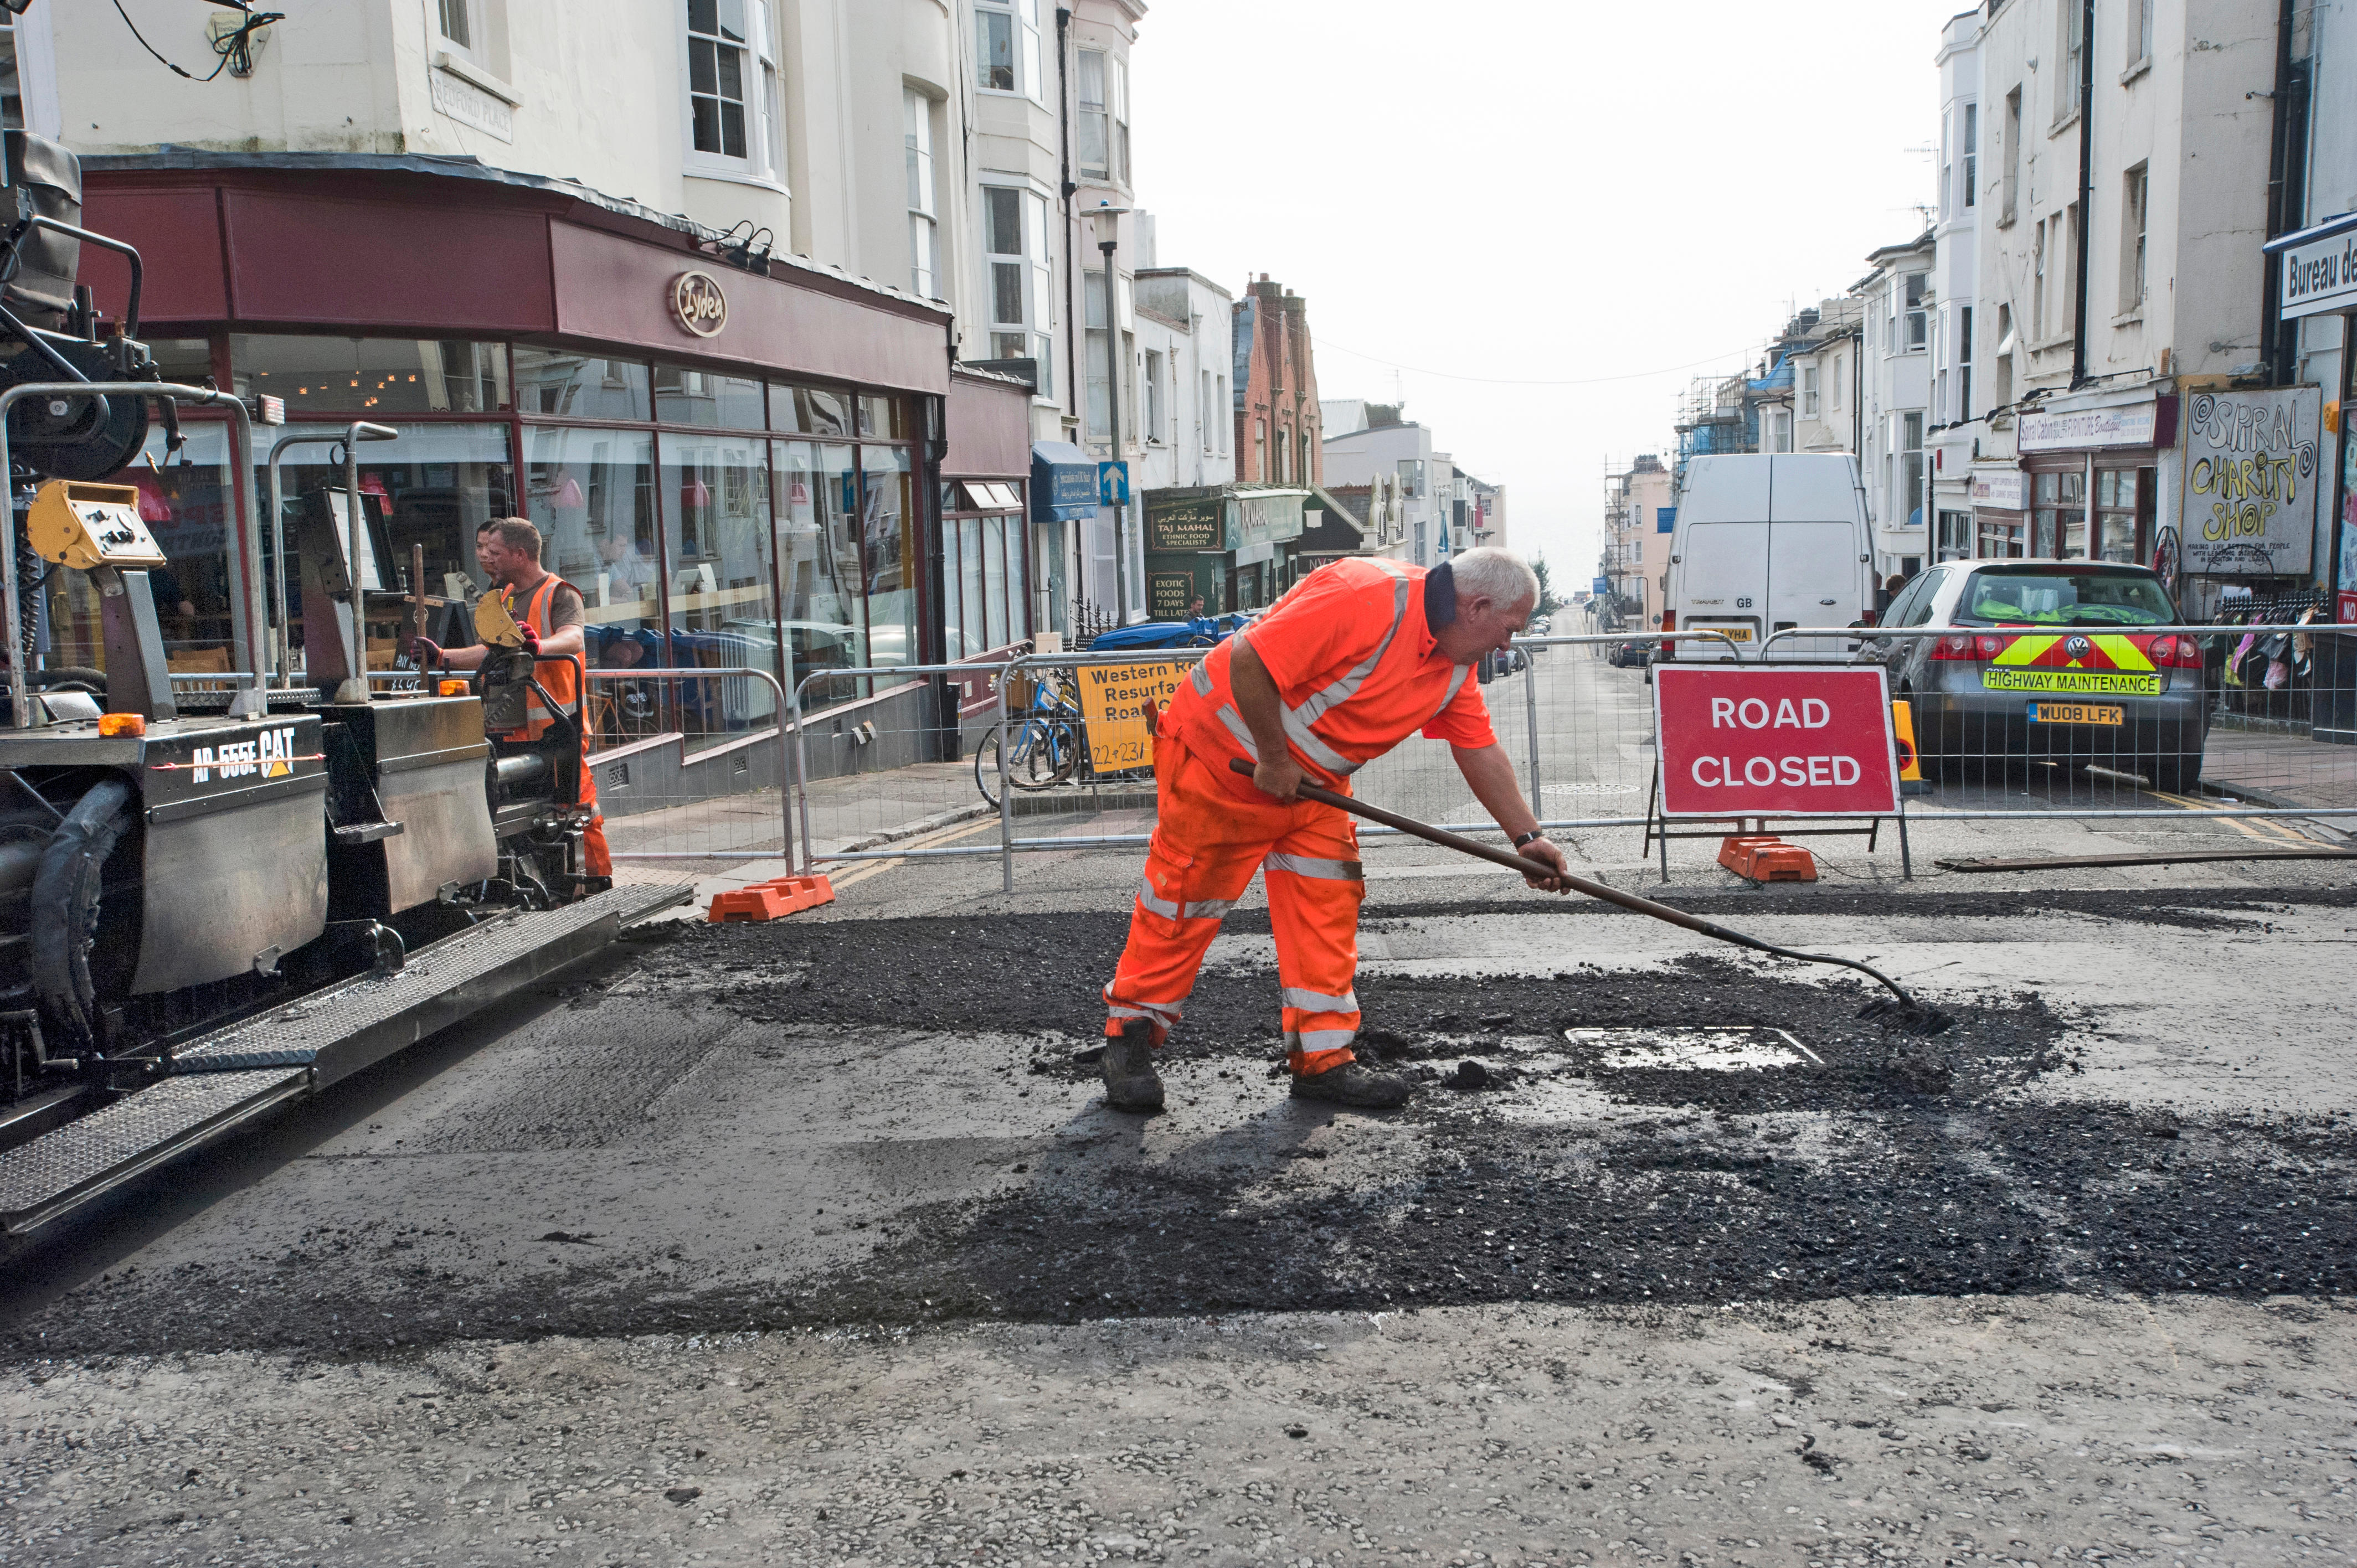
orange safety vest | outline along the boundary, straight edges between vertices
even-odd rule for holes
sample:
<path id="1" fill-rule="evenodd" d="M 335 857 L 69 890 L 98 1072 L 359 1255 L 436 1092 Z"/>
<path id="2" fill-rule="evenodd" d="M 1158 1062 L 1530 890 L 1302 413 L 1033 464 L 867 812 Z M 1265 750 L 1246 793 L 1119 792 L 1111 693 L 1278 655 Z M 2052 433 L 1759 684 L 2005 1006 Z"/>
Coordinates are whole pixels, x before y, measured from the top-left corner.
<path id="1" fill-rule="evenodd" d="M 544 688 L 564 712 L 578 723 L 582 709 L 576 664 L 570 660 L 536 662 L 533 673 L 539 688 Z M 552 632 L 547 618 L 555 588 L 564 580 L 552 574 L 545 575 L 526 600 L 522 615 L 517 614 L 512 590 L 494 590 L 505 593 L 510 614 L 544 641 Z M 536 688 L 527 697 L 527 725 L 522 730 L 503 732 L 501 738 L 536 740 L 542 737 L 555 721 Z"/>
<path id="2" fill-rule="evenodd" d="M 1212 650 L 1180 688 L 1163 721 L 1162 734 L 1179 736 L 1188 746 L 1220 760 L 1216 773 L 1241 795 L 1250 785 L 1224 767 L 1231 755 L 1258 760 L 1258 749 L 1233 698 L 1230 681 L 1232 643 L 1246 638 L 1277 684 L 1290 751 L 1319 781 L 1343 789 L 1350 775 L 1415 732 L 1477 750 L 1496 742 L 1471 665 L 1456 664 L 1437 650 L 1426 614 L 1426 569 L 1383 558 L 1345 558 L 1321 567 L 1292 587 L 1260 622 Z"/>

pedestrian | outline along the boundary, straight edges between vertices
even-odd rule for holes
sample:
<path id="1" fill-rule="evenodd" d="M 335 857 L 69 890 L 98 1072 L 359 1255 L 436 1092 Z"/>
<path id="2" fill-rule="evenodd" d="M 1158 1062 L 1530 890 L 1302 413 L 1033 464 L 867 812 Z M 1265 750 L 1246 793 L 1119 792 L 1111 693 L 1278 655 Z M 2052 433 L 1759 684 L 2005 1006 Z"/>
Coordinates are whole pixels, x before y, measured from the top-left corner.
<path id="1" fill-rule="evenodd" d="M 1158 1109 L 1165 1095 L 1151 1053 L 1168 1039 L 1222 917 L 1262 870 L 1276 942 L 1282 1023 L 1295 1096 L 1360 1107 L 1396 1107 L 1409 1096 L 1406 1080 L 1358 1064 L 1351 1047 L 1361 1017 L 1354 989 L 1357 918 L 1364 889 L 1353 819 L 1337 808 L 1300 800 L 1297 788 L 1306 780 L 1347 792 L 1351 774 L 1415 732 L 1447 742 L 1471 791 L 1523 854 L 1567 873 L 1564 854 L 1544 837 L 1495 736 L 1472 668 L 1524 628 L 1540 591 L 1530 566 L 1504 550 L 1481 547 L 1429 570 L 1383 558 L 1343 558 L 1314 571 L 1252 627 L 1219 646 L 1199 665 L 1158 720 L 1155 755 L 1158 814 L 1124 952 L 1104 993 L 1108 1046 L 1100 1062 L 1110 1105 L 1133 1112 Z M 1529 885 L 1562 892 L 1560 879 L 1532 877 Z M 1230 768 L 1234 757 L 1252 763 L 1249 779 Z"/>
<path id="2" fill-rule="evenodd" d="M 580 803 L 591 811 L 583 838 L 583 865 L 588 876 L 611 877 L 612 866 L 587 757 L 590 726 L 586 723 L 575 658 L 585 658 L 585 601 L 577 588 L 541 566 L 543 538 L 536 525 L 521 516 L 490 519 L 477 531 L 477 562 L 525 637 L 525 647 L 536 655 L 533 676 L 539 689 L 530 694 L 525 729 L 498 734 L 499 739 L 539 739 L 554 723 L 541 693 L 572 714 L 581 732 Z M 481 646 L 446 650 L 422 635 L 413 640 L 413 659 L 420 670 L 437 665 L 468 670 L 479 668 L 489 650 Z"/>

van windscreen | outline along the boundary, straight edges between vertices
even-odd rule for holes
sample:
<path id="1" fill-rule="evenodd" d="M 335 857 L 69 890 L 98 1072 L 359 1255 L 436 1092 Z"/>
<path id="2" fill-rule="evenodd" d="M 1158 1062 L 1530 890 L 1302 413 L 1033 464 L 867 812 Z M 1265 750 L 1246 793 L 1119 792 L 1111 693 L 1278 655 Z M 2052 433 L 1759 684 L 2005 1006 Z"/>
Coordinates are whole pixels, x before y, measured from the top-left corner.
<path id="1" fill-rule="evenodd" d="M 1990 571 L 1975 574 L 1955 613 L 1955 623 L 1972 625 L 2011 624 L 2089 626 L 2169 624 L 2174 618 L 2173 608 L 2157 578 L 2137 573 L 2026 573 Z"/>

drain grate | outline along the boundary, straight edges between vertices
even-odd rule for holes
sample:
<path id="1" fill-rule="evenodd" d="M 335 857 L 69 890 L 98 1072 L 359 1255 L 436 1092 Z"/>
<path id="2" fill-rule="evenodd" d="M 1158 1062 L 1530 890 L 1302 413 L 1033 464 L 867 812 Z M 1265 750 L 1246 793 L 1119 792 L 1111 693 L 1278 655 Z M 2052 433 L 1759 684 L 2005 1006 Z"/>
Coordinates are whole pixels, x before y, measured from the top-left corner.
<path id="1" fill-rule="evenodd" d="M 1602 1053 L 1602 1066 L 1610 1070 L 1648 1069 L 1741 1071 L 1824 1063 L 1822 1059 L 1787 1030 L 1757 1026 L 1695 1026 L 1669 1028 L 1570 1028 L 1564 1036 L 1573 1045 Z"/>

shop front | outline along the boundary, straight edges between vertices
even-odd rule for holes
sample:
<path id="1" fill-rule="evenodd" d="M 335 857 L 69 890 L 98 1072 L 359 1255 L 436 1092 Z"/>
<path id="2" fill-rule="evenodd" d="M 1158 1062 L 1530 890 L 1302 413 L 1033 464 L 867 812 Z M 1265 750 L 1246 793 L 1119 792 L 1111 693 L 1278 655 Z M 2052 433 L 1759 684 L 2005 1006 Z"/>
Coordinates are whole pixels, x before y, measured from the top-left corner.
<path id="1" fill-rule="evenodd" d="M 2103 560 L 2152 564 L 2158 546 L 2158 481 L 2162 454 L 2176 442 L 2177 398 L 2146 390 L 2133 396 L 2090 406 L 2050 406 L 2019 415 L 2015 440 L 2029 483 L 2027 553 L 2033 558 Z"/>
<path id="2" fill-rule="evenodd" d="M 1152 620 L 1187 619 L 1192 606 L 1200 600 L 1203 615 L 1220 615 L 1228 608 L 1225 540 L 1226 486 L 1163 489 L 1144 493 L 1147 611 Z"/>
<path id="3" fill-rule="evenodd" d="M 2264 250 L 2275 258 L 2279 314 L 2284 321 L 2310 320 L 2308 343 L 2339 363 L 2330 378 L 2331 400 L 2321 406 L 2319 440 L 2326 465 L 2315 490 L 2319 510 L 2314 548 L 2315 580 L 2330 593 L 2330 617 L 2338 624 L 2357 624 L 2357 443 L 2348 439 L 2349 413 L 2357 403 L 2357 212 L 2347 212 L 2267 242 Z M 2334 744 L 2357 745 L 2357 652 L 2343 637 L 2319 637 L 2314 642 L 2312 732 L 2315 740 Z"/>
<path id="4" fill-rule="evenodd" d="M 608 669 L 743 665 L 771 671 L 787 688 L 815 670 L 927 662 L 1015 626 L 1020 591 L 989 607 L 988 518 L 1020 514 L 1027 444 L 1021 399 L 952 398 L 945 311 L 906 295 L 776 259 L 764 273 L 728 265 L 702 230 L 553 182 L 398 156 L 177 155 L 86 160 L 86 223 L 138 246 L 148 263 L 145 324 L 167 375 L 283 400 L 287 424 L 256 430 L 259 452 L 232 454 L 228 427 L 189 414 L 188 447 L 167 456 L 157 435 L 133 473 L 170 559 L 164 628 L 177 669 L 225 668 L 231 534 L 242 533 L 230 465 L 266 462 L 274 443 L 369 419 L 399 434 L 360 448 L 361 488 L 383 502 L 401 576 L 422 550 L 425 596 L 465 602 L 486 586 L 473 556 L 474 532 L 490 519 L 522 514 L 543 531 L 544 564 L 584 594 L 590 663 Z M 693 751 L 777 723 L 776 700 L 766 682 L 593 682 L 593 716 L 603 745 L 676 731 Z M 283 465 L 290 520 L 311 489 L 342 483 L 342 453 L 319 442 L 292 448 Z M 913 688 L 848 681 L 814 687 L 813 703 L 883 701 Z M 103 301 L 124 297 L 118 262 L 85 246 L 83 273 Z M 980 521 L 985 589 L 968 611 L 963 523 Z M 399 628 L 397 606 L 370 624 L 371 662 L 390 665 Z M 951 485 L 942 455 L 1001 449 L 977 460 Z M 66 615 L 57 635 L 95 640 L 95 621 Z M 954 543 L 942 524 L 953 494 L 960 509 Z"/>
<path id="5" fill-rule="evenodd" d="M 1982 559 L 2019 558 L 2027 553 L 2029 477 L 2018 467 L 2009 466 L 1975 465 L 1968 484 L 1975 545 L 1968 553 Z"/>
<path id="6" fill-rule="evenodd" d="M 1277 486 L 1237 485 L 1229 487 L 1223 530 L 1227 564 L 1228 607 L 1236 610 L 1261 609 L 1272 605 L 1296 579 L 1294 552 L 1306 526 L 1305 509 L 1310 495 L 1308 489 Z"/>

